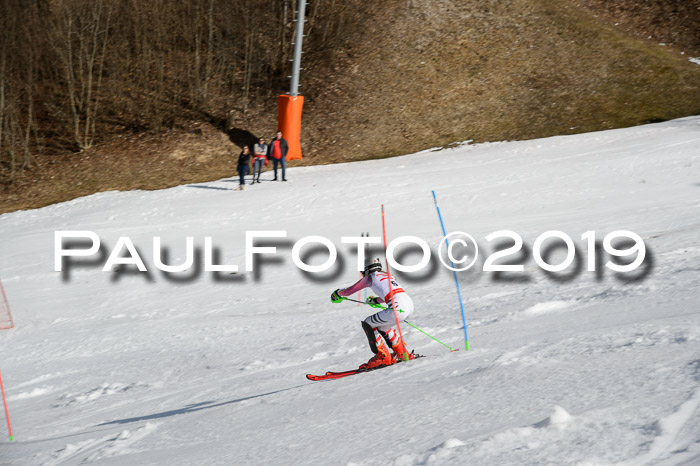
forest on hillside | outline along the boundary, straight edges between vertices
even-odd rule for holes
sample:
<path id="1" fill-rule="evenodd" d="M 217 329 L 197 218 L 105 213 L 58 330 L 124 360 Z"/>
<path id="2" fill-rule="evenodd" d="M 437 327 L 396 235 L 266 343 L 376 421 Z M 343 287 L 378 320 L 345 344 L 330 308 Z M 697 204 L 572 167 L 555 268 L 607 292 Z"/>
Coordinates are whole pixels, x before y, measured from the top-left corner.
<path id="1" fill-rule="evenodd" d="M 286 91 L 293 38 L 296 0 L 193 0 L 172 2 L 164 0 L 1 0 L 0 5 L 0 173 L 3 182 L 11 182 L 19 171 L 31 165 L 33 158 L 45 153 L 74 152 L 89 148 L 115 132 L 163 131 L 175 127 L 183 120 L 222 122 L 232 110 L 245 112 L 253 99 Z M 318 0 L 308 4 L 306 34 L 314 54 L 304 59 L 323 59 L 324 52 L 334 47 L 359 13 L 349 2 Z"/>

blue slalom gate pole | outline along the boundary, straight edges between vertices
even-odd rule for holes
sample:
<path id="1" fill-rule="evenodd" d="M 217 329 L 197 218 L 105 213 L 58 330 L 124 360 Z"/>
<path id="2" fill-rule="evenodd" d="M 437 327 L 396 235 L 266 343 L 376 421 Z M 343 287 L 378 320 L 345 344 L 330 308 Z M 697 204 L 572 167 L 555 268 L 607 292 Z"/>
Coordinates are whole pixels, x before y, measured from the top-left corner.
<path id="1" fill-rule="evenodd" d="M 453 273 L 456 285 L 459 301 L 463 323 L 465 343 L 465 350 L 469 351 L 469 343 L 465 313 L 461 291 L 458 279 L 457 273 L 454 269 Z M 443 234 L 445 238 L 446 244 L 449 249 L 449 242 L 446 237 L 447 235 L 437 199 L 434 189 L 432 193 L 437 211 Z M 455 267 L 454 263 L 450 260 L 453 270 Z"/>

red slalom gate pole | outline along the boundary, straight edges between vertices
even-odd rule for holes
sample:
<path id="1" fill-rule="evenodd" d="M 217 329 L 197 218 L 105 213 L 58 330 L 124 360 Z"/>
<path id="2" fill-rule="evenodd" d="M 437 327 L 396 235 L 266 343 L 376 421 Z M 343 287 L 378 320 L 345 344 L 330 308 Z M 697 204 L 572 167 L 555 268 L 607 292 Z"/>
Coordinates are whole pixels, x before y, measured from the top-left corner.
<path id="1" fill-rule="evenodd" d="M 12 443 L 13 439 L 14 441 L 12 432 L 10 419 L 9 414 L 6 398 L 3 384 L 1 372 L 0 373 L 0 391 L 2 392 L 2 396 L 4 405 L 5 412 L 8 428 L 9 434 L 9 438 Z"/>
<path id="2" fill-rule="evenodd" d="M 0 279 L 0 294 L 3 301 L 4 299 L 4 303 L 7 310 L 8 317 L 9 323 L 9 327 L 0 327 L 1 328 L 12 328 L 15 326 L 14 325 L 11 313 L 9 306 L 9 302 L 7 299 L 4 288 Z"/>
<path id="3" fill-rule="evenodd" d="M 387 253 L 387 240 L 385 220 L 385 213 L 384 206 L 382 203 L 381 207 L 382 221 L 383 236 L 385 255 L 386 264 L 387 270 L 390 294 L 392 301 L 392 307 L 394 311 L 397 326 L 401 340 L 403 340 L 402 332 L 398 316 L 398 312 L 396 308 L 395 300 L 392 293 L 392 279 L 390 271 Z M 401 356 L 404 361 L 409 361 L 409 355 L 405 353 L 401 355 Z"/>

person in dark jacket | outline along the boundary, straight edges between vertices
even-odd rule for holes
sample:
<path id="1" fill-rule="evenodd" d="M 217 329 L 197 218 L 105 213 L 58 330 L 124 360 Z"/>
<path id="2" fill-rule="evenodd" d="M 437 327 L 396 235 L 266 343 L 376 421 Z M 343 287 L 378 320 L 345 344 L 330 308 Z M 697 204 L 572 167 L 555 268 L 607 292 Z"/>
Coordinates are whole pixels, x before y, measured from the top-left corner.
<path id="1" fill-rule="evenodd" d="M 268 158 L 272 160 L 275 175 L 273 181 L 277 181 L 277 170 L 278 164 L 281 164 L 282 176 L 282 181 L 286 181 L 286 158 L 288 151 L 288 143 L 282 136 L 282 132 L 277 130 L 276 137 L 271 142 L 268 147 Z"/>
<path id="2" fill-rule="evenodd" d="M 238 188 L 235 190 L 245 190 L 245 176 L 249 173 L 250 167 L 251 157 L 251 153 L 249 148 L 246 144 L 243 149 L 239 156 L 237 169 L 239 174 L 240 183 Z"/>

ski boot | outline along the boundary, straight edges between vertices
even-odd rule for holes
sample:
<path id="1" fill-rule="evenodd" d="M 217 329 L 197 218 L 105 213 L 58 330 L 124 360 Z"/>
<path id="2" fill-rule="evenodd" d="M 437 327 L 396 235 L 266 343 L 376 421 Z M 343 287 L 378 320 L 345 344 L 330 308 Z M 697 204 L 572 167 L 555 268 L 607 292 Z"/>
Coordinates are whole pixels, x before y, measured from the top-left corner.
<path id="1" fill-rule="evenodd" d="M 396 359 L 390 354 L 386 346 L 385 346 L 382 341 L 381 345 L 377 345 L 377 354 L 371 358 L 368 362 L 359 366 L 360 369 L 371 369 L 384 366 L 387 366 L 395 363 Z"/>
<path id="2" fill-rule="evenodd" d="M 410 360 L 415 359 L 415 355 L 413 351 L 409 352 L 405 345 L 405 343 L 401 340 L 394 344 L 392 349 L 394 353 L 394 356 L 397 361 L 404 361 L 404 353 L 408 359 L 405 360 Z"/>

